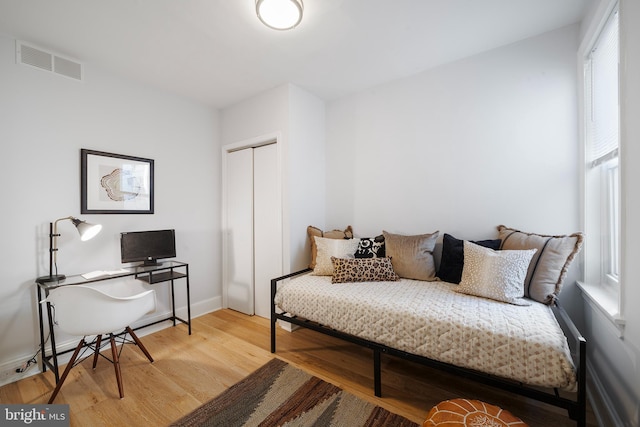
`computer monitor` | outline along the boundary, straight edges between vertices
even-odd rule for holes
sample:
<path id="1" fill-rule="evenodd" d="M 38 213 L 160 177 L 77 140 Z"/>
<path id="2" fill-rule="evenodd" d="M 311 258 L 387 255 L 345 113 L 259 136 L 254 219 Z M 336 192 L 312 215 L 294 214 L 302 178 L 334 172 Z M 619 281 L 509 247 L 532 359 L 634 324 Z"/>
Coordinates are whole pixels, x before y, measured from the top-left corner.
<path id="1" fill-rule="evenodd" d="M 169 229 L 167 230 L 136 231 L 130 232 L 122 232 L 120 240 L 121 244 L 121 259 L 122 263 L 126 263 L 142 261 L 144 266 L 162 265 L 157 260 L 176 257 L 175 236 L 175 229 Z"/>

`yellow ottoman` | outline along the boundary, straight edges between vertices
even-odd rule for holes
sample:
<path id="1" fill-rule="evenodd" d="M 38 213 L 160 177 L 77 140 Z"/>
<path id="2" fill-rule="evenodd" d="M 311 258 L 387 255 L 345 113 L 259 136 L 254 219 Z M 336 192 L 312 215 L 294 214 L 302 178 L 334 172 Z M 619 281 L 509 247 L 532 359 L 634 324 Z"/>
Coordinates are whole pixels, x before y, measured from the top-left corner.
<path id="1" fill-rule="evenodd" d="M 432 408 L 423 424 L 423 427 L 472 427 L 480 426 L 495 427 L 527 427 L 527 424 L 507 411 L 495 406 L 477 400 L 459 399 L 454 399 L 441 402 Z"/>

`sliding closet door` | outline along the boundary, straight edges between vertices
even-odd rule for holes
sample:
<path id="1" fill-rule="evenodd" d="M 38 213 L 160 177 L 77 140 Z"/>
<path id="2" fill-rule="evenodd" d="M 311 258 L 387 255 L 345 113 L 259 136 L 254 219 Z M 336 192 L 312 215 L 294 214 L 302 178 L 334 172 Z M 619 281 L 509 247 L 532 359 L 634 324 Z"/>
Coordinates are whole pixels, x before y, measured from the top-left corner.
<path id="1" fill-rule="evenodd" d="M 227 307 L 248 314 L 256 314 L 265 318 L 270 318 L 270 279 L 282 275 L 282 206 L 279 188 L 279 171 L 277 144 L 254 147 L 226 153 L 226 217 L 225 256 Z"/>
<path id="2" fill-rule="evenodd" d="M 252 148 L 227 153 L 226 184 L 227 206 L 226 253 L 227 297 L 228 307 L 247 314 L 254 314 L 253 249 L 253 159 Z"/>
<path id="3" fill-rule="evenodd" d="M 270 280 L 282 274 L 282 228 L 280 194 L 279 190 L 277 144 L 272 144 L 254 148 L 254 155 L 254 285 L 255 314 L 266 318 L 270 318 Z"/>

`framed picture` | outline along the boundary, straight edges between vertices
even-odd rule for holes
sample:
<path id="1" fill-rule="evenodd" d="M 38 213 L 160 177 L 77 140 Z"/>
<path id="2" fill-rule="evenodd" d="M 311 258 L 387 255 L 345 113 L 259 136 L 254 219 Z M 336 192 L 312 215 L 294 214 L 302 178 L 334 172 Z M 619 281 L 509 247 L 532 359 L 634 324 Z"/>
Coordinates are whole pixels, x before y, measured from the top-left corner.
<path id="1" fill-rule="evenodd" d="M 154 160 L 97 151 L 81 149 L 81 214 L 154 214 Z"/>

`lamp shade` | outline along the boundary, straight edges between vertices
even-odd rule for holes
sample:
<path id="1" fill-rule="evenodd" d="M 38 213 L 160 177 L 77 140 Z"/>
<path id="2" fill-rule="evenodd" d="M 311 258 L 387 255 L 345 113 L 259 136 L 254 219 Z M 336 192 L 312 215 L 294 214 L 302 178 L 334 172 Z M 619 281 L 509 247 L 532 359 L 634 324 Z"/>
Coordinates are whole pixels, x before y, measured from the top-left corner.
<path id="1" fill-rule="evenodd" d="M 76 227 L 80 235 L 81 241 L 85 241 L 89 240 L 97 235 L 101 231 L 102 225 L 98 224 L 91 224 L 73 217 L 71 220 Z"/>
<path id="2" fill-rule="evenodd" d="M 273 29 L 280 30 L 286 30 L 294 28 L 301 22 L 303 13 L 303 4 L 302 0 L 256 0 L 256 12 L 259 19 L 267 26 Z"/>

